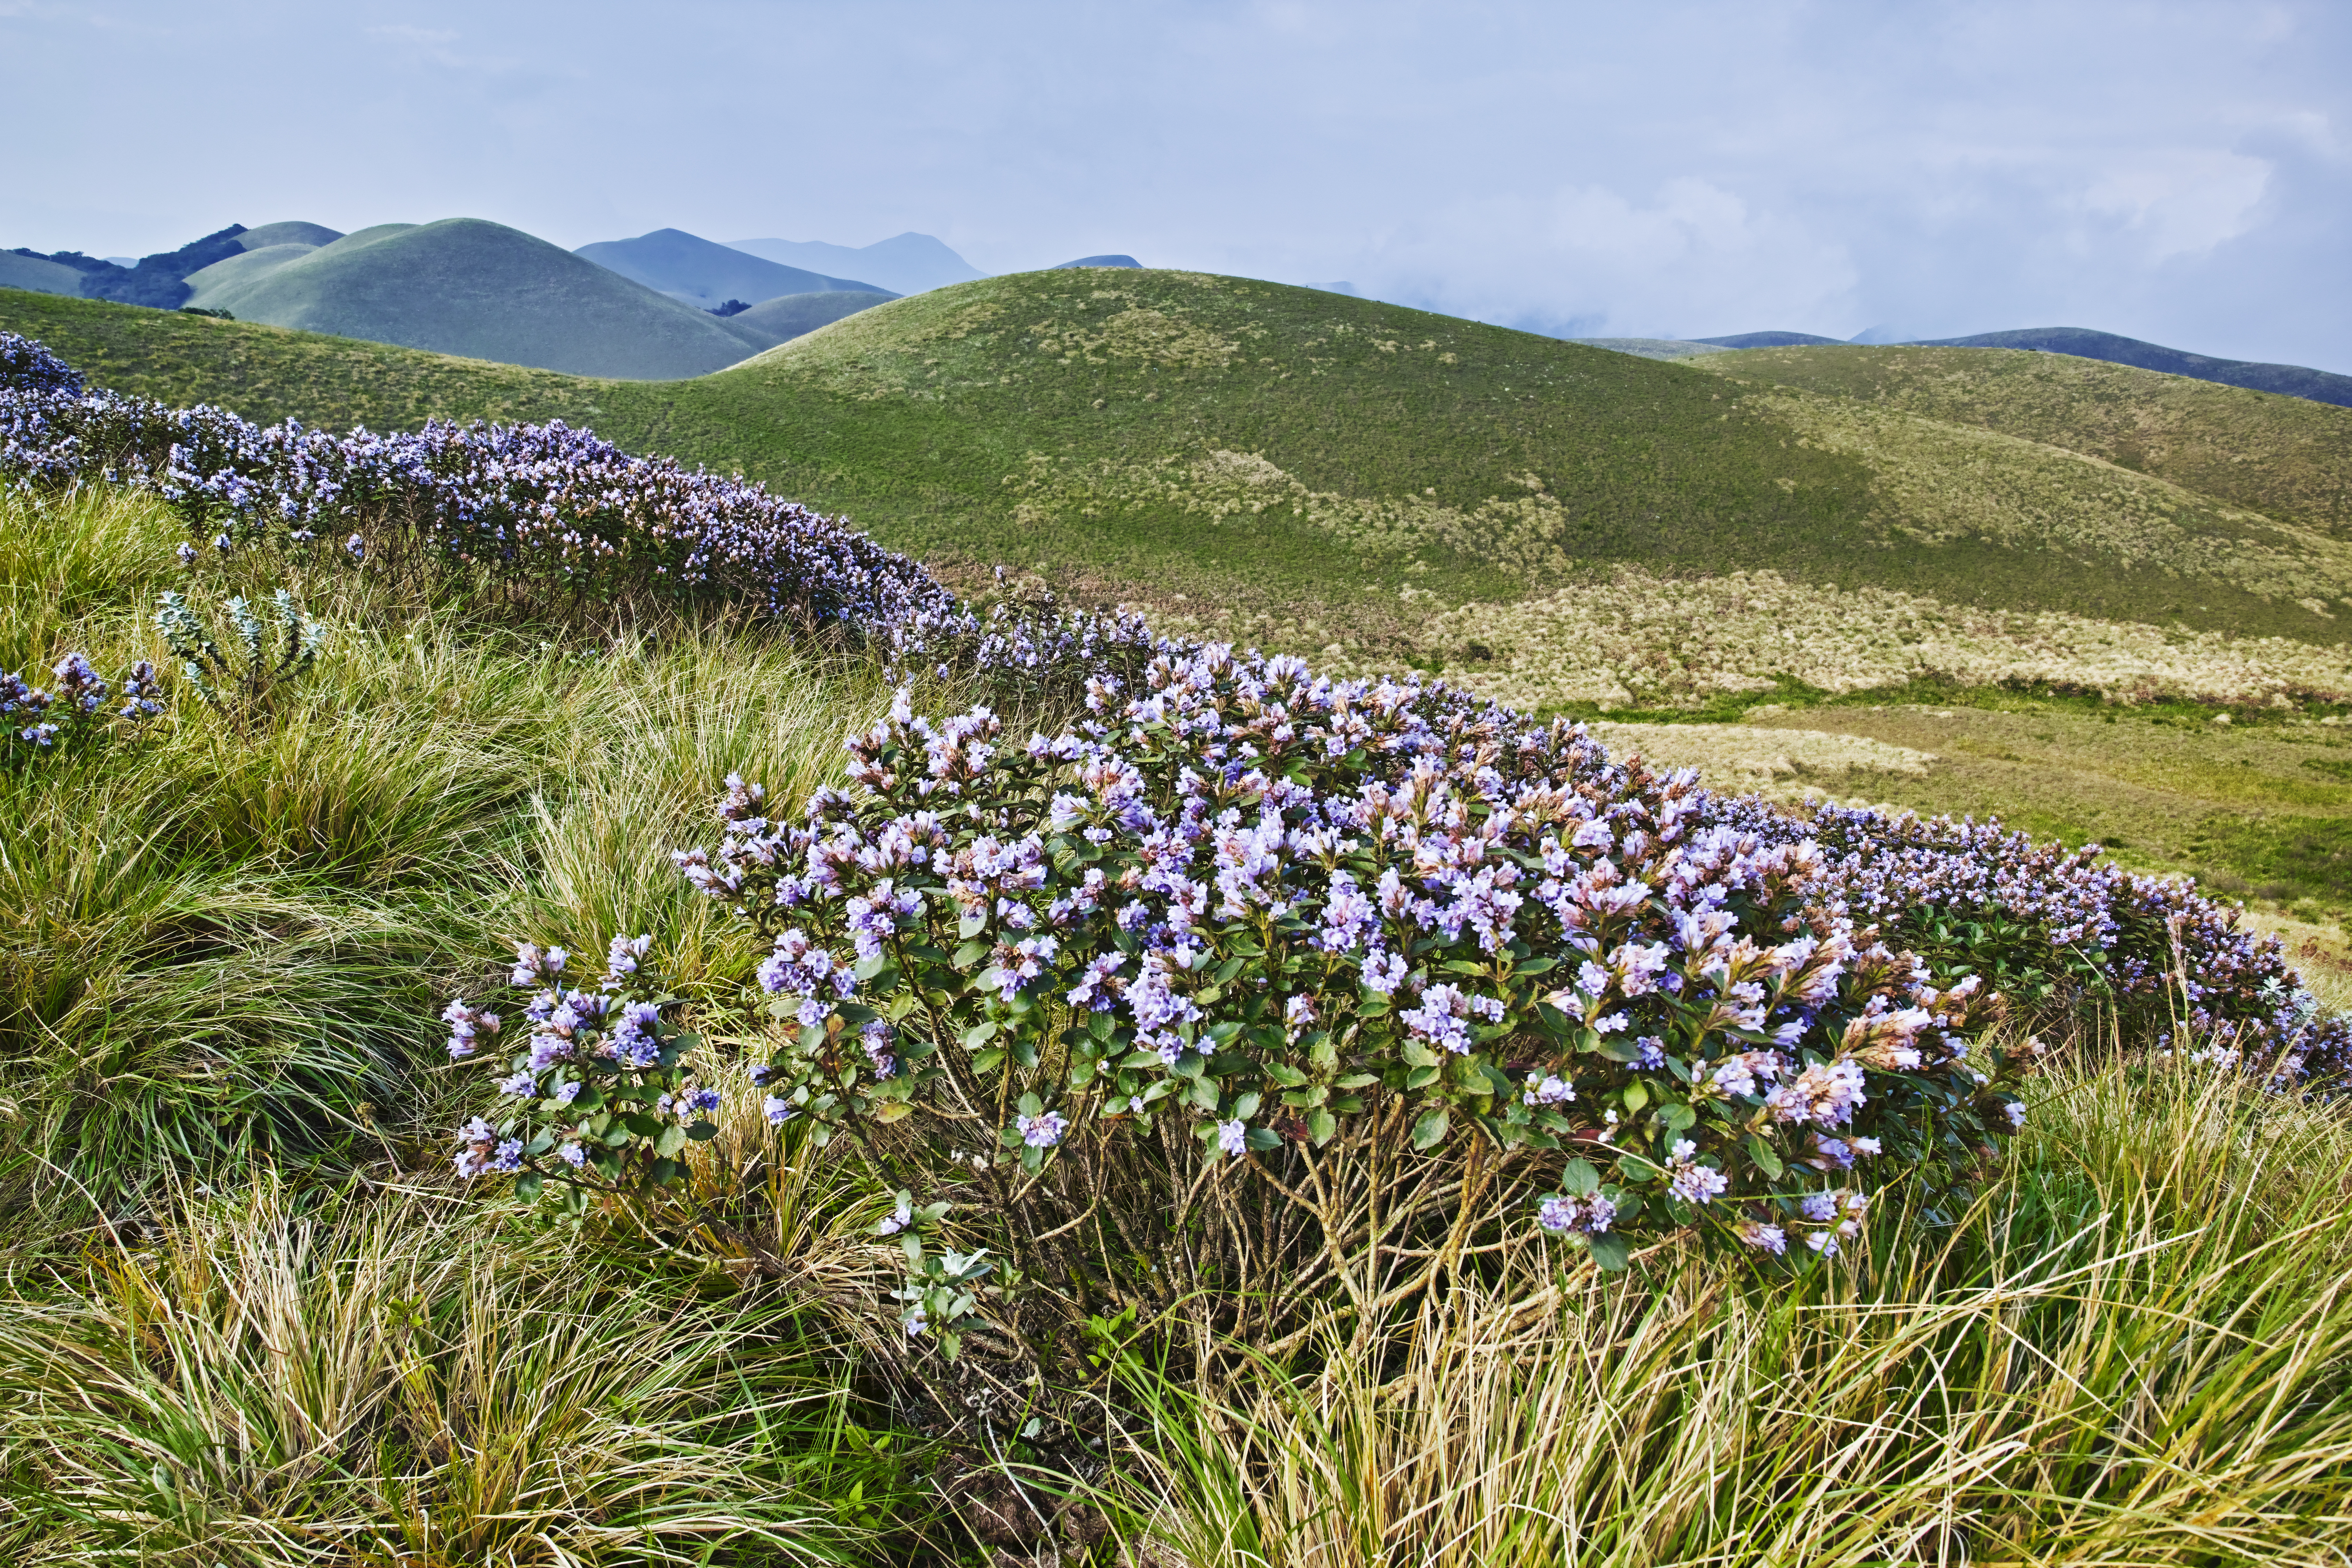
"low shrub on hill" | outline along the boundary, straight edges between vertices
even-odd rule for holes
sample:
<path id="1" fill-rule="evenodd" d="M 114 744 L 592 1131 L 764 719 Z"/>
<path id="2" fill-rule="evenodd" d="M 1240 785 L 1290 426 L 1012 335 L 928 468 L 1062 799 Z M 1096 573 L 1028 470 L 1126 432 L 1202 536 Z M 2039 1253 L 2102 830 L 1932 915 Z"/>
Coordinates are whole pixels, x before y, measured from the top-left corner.
<path id="1" fill-rule="evenodd" d="M 771 1121 L 850 1135 L 880 1184 L 901 1191 L 908 1332 L 955 1337 L 985 1319 L 1029 1358 L 1122 1308 L 1157 1317 L 1207 1291 L 1223 1323 L 1261 1344 L 1290 1346 L 1327 1310 L 1365 1325 L 1485 1254 L 1545 1234 L 1614 1269 L 1637 1245 L 1694 1231 L 1799 1261 L 1834 1255 L 1880 1188 L 1906 1182 L 1925 1213 L 1950 1212 L 1978 1164 L 2023 1118 L 2015 1086 L 2033 1047 L 1989 1029 L 2011 998 L 2043 1010 L 2177 1011 L 2184 1046 L 2253 1056 L 2281 1082 L 2352 1066 L 2345 1026 L 2319 1023 L 2277 950 L 2192 891 L 1993 829 L 1843 811 L 1812 822 L 1610 763 L 1577 729 L 1535 724 L 1441 687 L 1317 680 L 1301 664 L 1210 648 L 1156 659 L 1130 697 L 1098 678 L 1086 722 L 1013 746 L 984 708 L 934 727 L 907 706 L 850 745 L 852 791 L 820 793 L 801 826 L 769 819 L 753 785 L 731 790 L 719 847 L 679 855 L 684 872 L 772 944 L 756 980 L 781 1027 L 758 1074 Z M 631 977 L 651 942 L 616 937 L 602 985 L 573 987 L 527 948 L 512 978 L 539 989 L 499 1060 L 501 1108 L 467 1124 L 458 1167 L 569 1189 L 640 1194 L 677 1182 L 719 1089 L 681 1076 L 686 1040 Z M 968 1253 L 947 1278 L 921 1236 L 949 1211 L 988 1243 L 999 1305 L 974 1295 Z M 450 1010 L 455 1055 L 492 1045 L 482 1009 Z"/>
<path id="2" fill-rule="evenodd" d="M 312 553 L 339 548 L 354 563 L 415 578 L 452 569 L 481 572 L 488 598 L 530 614 L 562 614 L 579 605 L 637 599 L 722 601 L 803 623 L 887 627 L 950 607 L 949 597 L 919 565 L 761 488 L 663 459 L 636 458 L 562 423 L 510 426 L 432 423 L 416 434 L 334 437 L 291 423 L 263 428 L 215 407 L 173 410 L 152 401 L 85 391 L 77 374 L 35 343 L 0 333 L 0 471 L 17 486 L 47 490 L 115 479 L 153 489 L 185 523 L 194 542 L 185 546 Z"/>

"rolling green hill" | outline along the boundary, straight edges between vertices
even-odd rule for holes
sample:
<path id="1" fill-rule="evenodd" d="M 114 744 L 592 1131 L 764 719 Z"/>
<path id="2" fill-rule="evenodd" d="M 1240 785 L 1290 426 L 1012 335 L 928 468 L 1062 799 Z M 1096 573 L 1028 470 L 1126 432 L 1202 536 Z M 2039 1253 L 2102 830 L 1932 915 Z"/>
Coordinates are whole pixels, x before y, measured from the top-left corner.
<path id="1" fill-rule="evenodd" d="M 306 243 L 286 242 L 251 248 L 193 272 L 185 280 L 193 291 L 186 304 L 205 309 L 223 308 L 220 301 L 233 296 L 240 297 L 254 284 L 283 266 L 315 253 L 320 247 Z"/>
<path id="2" fill-rule="evenodd" d="M 478 219 L 452 219 L 419 226 L 382 226 L 278 261 L 285 247 L 242 253 L 231 259 L 232 276 L 205 284 L 202 303 L 245 320 L 589 375 L 655 379 L 700 374 L 744 358 L 749 347 L 704 313 L 521 232 Z"/>
<path id="3" fill-rule="evenodd" d="M 249 229 L 238 237 L 238 243 L 249 251 L 287 244 L 296 244 L 314 247 L 325 246 L 343 237 L 341 233 L 314 223 L 296 220 L 270 223 Z"/>
<path id="4" fill-rule="evenodd" d="M 9 252 L 0 252 L 0 288 L 73 297 L 80 296 L 81 274 L 74 268 L 43 258 L 23 256 Z"/>
<path id="5" fill-rule="evenodd" d="M 1734 379 L 1837 395 L 1955 425 L 1971 426 L 2077 452 L 2302 526 L 2352 538 L 2352 413 L 2326 404 L 2085 358 L 2000 348 L 1840 347 L 1768 348 L 1707 357 L 1702 368 Z"/>
<path id="6" fill-rule="evenodd" d="M 68 301 L 10 295 L 5 317 L 120 385 L 215 396 L 255 416 L 406 423 L 430 412 L 572 418 L 628 445 L 739 469 L 856 520 L 885 540 L 945 563 L 1012 562 L 1098 597 L 1137 600 L 1208 629 L 1357 657 L 1540 673 L 1559 625 L 1498 624 L 1482 608 L 1597 593 L 1698 576 L 1764 572 L 1816 595 L 1878 594 L 1870 614 L 1909 623 L 1947 605 L 2073 620 L 1973 626 L 1967 637 L 2084 645 L 2110 622 L 2337 645 L 2352 585 L 2352 551 L 2326 513 L 2261 514 L 2251 492 L 2218 497 L 2029 435 L 1712 373 L 1753 354 L 1665 364 L 1326 292 L 1182 272 L 1087 272 L 989 279 L 874 307 L 714 375 L 655 384 L 595 384 L 394 356 L 232 325 L 163 330 Z M 2342 442 L 2304 418 L 2352 419 L 2317 405 L 2259 398 L 2245 415 L 2277 442 Z M 358 234 L 272 274 L 269 284 L 354 246 L 376 253 L 429 231 Z M 1600 693 L 1670 694 L 1678 688 L 1622 670 Z M 1697 691 L 1769 672 L 1695 674 Z M 1555 682 L 1529 700 L 1583 700 Z M 2322 689 L 2334 676 L 2299 668 L 2293 680 Z"/>
<path id="7" fill-rule="evenodd" d="M 2302 397 L 2341 406 L 2352 404 L 2352 377 L 2298 365 L 2231 360 L 2190 353 L 2096 330 L 2061 327 L 2006 331 L 1930 342 L 1925 346 L 2032 350 L 2100 360 L 2256 390 Z"/>

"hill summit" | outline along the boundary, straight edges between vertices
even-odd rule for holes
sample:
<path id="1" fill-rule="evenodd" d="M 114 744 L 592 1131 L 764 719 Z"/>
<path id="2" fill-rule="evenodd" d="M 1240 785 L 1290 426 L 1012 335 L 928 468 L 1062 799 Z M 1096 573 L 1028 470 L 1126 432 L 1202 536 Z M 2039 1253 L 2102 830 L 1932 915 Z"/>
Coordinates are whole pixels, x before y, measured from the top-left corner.
<path id="1" fill-rule="evenodd" d="M 579 374 L 625 379 L 666 379 L 698 375 L 740 360 L 766 342 L 730 332 L 717 319 L 539 238 L 487 220 L 454 217 L 425 225 L 379 225 L 307 251 L 293 244 L 239 253 L 204 284 L 205 303 L 246 320 Z"/>

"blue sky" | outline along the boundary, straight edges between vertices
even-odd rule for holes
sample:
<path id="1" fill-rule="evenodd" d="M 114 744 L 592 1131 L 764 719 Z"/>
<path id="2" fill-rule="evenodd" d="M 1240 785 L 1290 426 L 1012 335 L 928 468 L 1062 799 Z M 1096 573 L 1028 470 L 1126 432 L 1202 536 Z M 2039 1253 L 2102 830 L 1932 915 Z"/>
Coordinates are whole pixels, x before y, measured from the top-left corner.
<path id="1" fill-rule="evenodd" d="M 1377 0 L 1156 5 L 709 2 L 235 4 L 0 0 L 16 154 L 0 193 L 0 245 L 137 255 L 230 223 L 303 217 L 340 228 L 465 215 L 501 220 L 570 247 L 671 225 L 719 239 L 758 235 L 862 244 L 910 228 L 938 235 L 985 270 L 1013 270 L 1095 252 L 1298 282 L 1349 279 L 1386 298 L 1563 334 L 1709 335 L 1778 327 L 1845 337 L 1874 326 L 1929 336 L 2038 325 L 2093 326 L 2210 353 L 2352 369 L 2352 6 L 2342 4 L 1383 4 Z"/>

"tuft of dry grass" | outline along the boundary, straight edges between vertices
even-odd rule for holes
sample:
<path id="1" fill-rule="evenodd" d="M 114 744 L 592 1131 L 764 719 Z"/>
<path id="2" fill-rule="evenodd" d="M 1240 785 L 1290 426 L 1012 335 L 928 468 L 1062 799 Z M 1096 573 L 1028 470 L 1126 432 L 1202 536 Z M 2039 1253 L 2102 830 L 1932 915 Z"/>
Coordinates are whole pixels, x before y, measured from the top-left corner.
<path id="1" fill-rule="evenodd" d="M 1138 1490 L 1172 1555 L 1202 1568 L 1864 1563 L 2340 1564 L 2352 1543 L 2352 1129 L 2335 1107 L 2266 1096 L 2242 1076 L 2108 1058 L 2082 1060 L 2050 1078 L 2027 1137 L 1959 1215 L 1882 1211 L 1865 1255 L 1795 1283 L 1691 1255 L 1659 1257 L 1622 1281 L 1583 1276 L 1470 1284 L 1401 1329 L 1391 1358 L 1289 1370 L 1263 1363 L 1205 1393 L 1137 1379 L 1156 1410 L 1159 1460 Z"/>
<path id="2" fill-rule="evenodd" d="M 815 1352 L 772 1296 L 703 1300 L 656 1271 L 619 1269 L 580 1243 L 485 1217 L 470 1202 L 428 1191 L 305 1194 L 258 1173 L 240 1197 L 193 1201 L 160 1224 L 148 1246 L 99 1248 L 41 1289 L 26 1280 L 0 1301 L 0 1537 L 23 1564 L 126 1561 L 216 1564 L 706 1563 L 724 1552 L 783 1564 L 852 1561 L 873 1531 L 844 1518 L 830 1496 L 853 1484 L 854 1459 L 828 1475 L 824 1436 L 845 1418 L 845 1370 Z"/>

